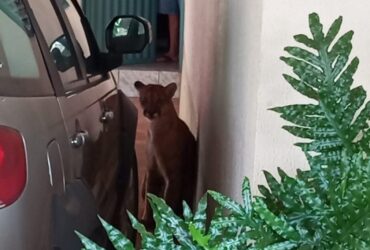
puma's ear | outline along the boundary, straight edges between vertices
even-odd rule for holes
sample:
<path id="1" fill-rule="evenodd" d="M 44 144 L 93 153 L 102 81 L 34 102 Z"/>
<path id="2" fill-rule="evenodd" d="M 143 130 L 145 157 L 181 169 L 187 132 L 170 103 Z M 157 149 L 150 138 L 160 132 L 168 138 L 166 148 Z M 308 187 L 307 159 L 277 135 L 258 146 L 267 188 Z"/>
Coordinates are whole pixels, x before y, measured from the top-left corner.
<path id="1" fill-rule="evenodd" d="M 146 86 L 145 84 L 144 84 L 140 81 L 136 81 L 134 84 L 136 89 L 139 91 L 141 91 L 139 90 Z"/>
<path id="2" fill-rule="evenodd" d="M 168 97 L 171 98 L 173 97 L 177 89 L 177 87 L 176 83 L 172 83 L 168 85 L 165 88 L 166 92 Z"/>

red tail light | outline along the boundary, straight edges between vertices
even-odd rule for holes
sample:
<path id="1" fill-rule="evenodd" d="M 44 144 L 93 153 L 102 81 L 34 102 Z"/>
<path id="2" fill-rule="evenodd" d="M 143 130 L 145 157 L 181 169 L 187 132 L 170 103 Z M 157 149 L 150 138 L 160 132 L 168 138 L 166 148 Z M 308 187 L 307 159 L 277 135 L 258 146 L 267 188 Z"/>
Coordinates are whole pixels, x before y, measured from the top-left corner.
<path id="1" fill-rule="evenodd" d="M 18 132 L 12 129 L 0 126 L 0 209 L 10 205 L 16 201 L 21 195 L 26 183 L 26 158 L 24 146 L 22 138 Z"/>

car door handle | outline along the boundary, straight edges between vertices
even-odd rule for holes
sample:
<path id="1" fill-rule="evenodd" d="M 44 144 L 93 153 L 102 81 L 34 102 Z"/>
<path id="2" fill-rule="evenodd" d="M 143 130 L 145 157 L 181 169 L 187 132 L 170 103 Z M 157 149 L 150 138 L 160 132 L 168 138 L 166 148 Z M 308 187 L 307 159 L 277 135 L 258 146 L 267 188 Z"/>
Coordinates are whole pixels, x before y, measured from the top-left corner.
<path id="1" fill-rule="evenodd" d="M 78 148 L 84 145 L 87 141 L 89 137 L 89 135 L 87 131 L 82 131 L 77 133 L 70 139 L 70 143 L 73 147 Z"/>
<path id="2" fill-rule="evenodd" d="M 105 110 L 100 118 L 100 120 L 102 123 L 106 123 L 114 119 L 114 112 L 110 110 Z"/>

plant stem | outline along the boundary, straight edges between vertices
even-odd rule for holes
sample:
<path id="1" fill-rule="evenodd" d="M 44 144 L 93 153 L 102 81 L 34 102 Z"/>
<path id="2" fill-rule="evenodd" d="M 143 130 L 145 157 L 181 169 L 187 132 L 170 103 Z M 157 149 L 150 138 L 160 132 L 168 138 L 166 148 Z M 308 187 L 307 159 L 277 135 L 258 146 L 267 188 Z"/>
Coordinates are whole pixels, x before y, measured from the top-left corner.
<path id="1" fill-rule="evenodd" d="M 325 101 L 320 98 L 320 93 L 319 96 L 319 104 L 323 111 L 324 111 L 325 115 L 332 127 L 336 130 L 338 135 L 342 141 L 346 149 L 352 154 L 354 153 L 353 150 L 352 143 L 346 139 L 345 132 L 340 129 L 338 125 L 339 125 L 337 121 L 334 119 L 335 115 L 330 111 L 325 102 Z M 319 58 L 321 59 L 322 63 L 324 66 L 323 70 L 324 70 L 325 79 L 324 83 L 326 84 L 324 85 L 330 85 L 328 84 L 334 85 L 333 72 L 328 56 L 327 48 L 325 47 L 319 50 Z"/>

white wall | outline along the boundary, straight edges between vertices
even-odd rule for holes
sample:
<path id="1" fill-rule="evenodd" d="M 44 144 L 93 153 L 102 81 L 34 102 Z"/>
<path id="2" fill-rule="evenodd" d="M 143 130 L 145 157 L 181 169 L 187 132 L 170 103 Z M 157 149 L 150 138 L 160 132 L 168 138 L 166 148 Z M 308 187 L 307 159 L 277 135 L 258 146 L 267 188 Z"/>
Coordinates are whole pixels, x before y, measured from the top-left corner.
<path id="1" fill-rule="evenodd" d="M 262 168 L 275 172 L 277 165 L 293 173 L 296 167 L 307 167 L 304 155 L 292 144 L 298 140 L 280 128 L 285 122 L 274 113 L 266 110 L 272 107 L 308 101 L 297 93 L 282 78 L 282 73 L 290 73 L 290 68 L 279 60 L 285 46 L 294 45 L 293 35 L 300 33 L 308 33 L 308 14 L 314 11 L 319 13 L 326 29 L 338 15 L 343 15 L 344 21 L 342 32 L 352 28 L 355 32 L 353 55 L 360 55 L 361 64 L 355 79 L 363 84 L 370 82 L 370 71 L 366 68 L 370 63 L 370 36 L 368 31 L 370 2 L 363 0 L 354 1 L 342 0 L 309 1 L 305 0 L 186 0 L 184 64 L 182 71 L 181 115 L 199 135 L 200 159 L 200 192 L 210 188 L 219 190 L 240 199 L 240 188 L 243 176 L 249 176 L 254 184 L 263 183 Z"/>

